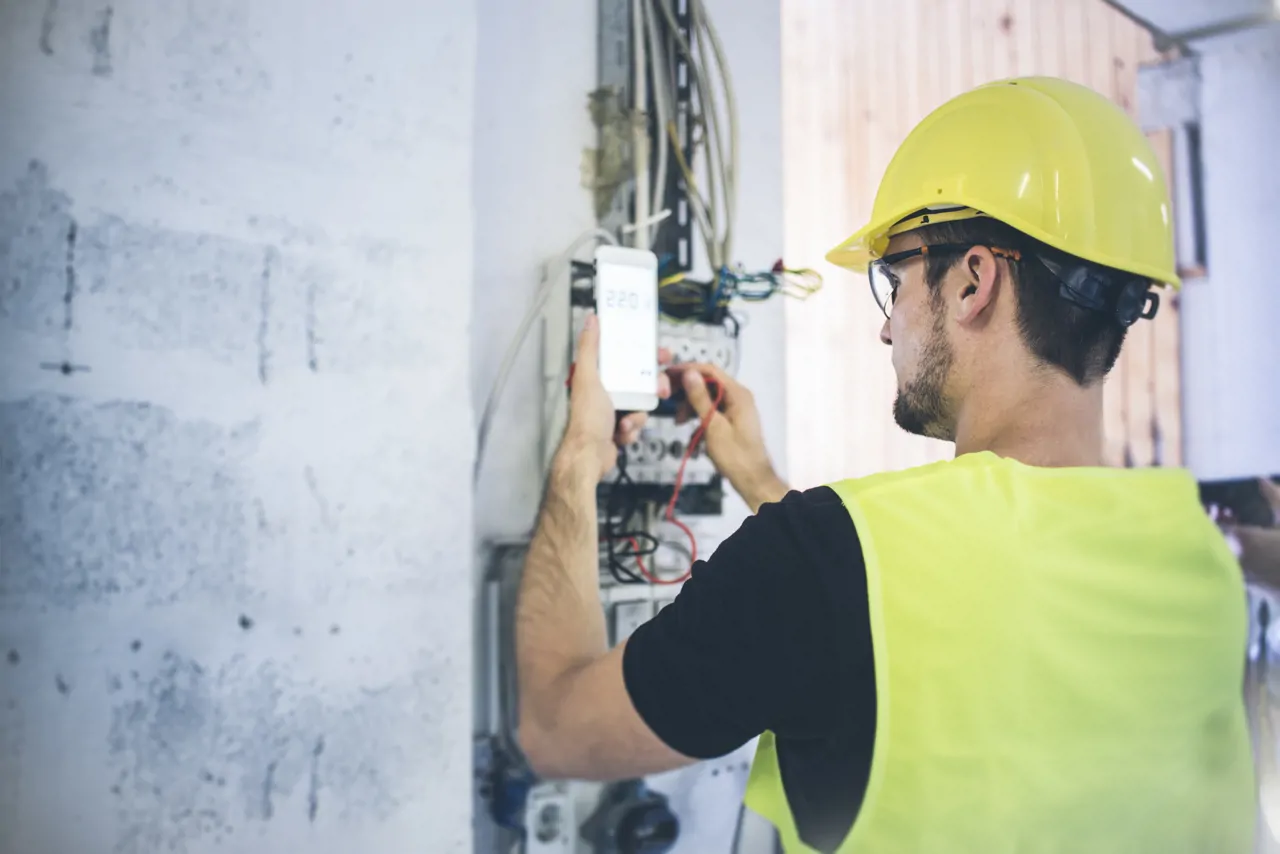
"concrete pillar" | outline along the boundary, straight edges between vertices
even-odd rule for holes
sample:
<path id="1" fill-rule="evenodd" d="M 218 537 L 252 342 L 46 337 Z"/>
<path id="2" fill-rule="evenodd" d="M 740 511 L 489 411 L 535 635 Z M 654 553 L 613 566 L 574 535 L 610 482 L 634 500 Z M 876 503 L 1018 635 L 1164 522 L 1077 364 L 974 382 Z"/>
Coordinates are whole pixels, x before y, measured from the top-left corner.
<path id="1" fill-rule="evenodd" d="M 0 853 L 91 852 L 460 852 L 470 850 L 471 498 L 472 419 L 468 383 L 472 253 L 471 160 L 475 11 L 472 3 L 367 0 L 361 3 L 125 0 L 20 0 L 0 6 Z"/>

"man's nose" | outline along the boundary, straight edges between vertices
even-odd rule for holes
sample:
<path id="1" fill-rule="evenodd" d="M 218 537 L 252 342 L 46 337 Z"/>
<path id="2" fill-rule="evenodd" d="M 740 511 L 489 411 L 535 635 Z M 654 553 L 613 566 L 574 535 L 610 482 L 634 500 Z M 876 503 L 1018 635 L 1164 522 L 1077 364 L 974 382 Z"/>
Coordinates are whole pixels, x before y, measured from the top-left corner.
<path id="1" fill-rule="evenodd" d="M 890 320 L 886 317 L 879 334 L 880 341 L 887 345 L 892 345 L 892 340 L 890 330 Z"/>

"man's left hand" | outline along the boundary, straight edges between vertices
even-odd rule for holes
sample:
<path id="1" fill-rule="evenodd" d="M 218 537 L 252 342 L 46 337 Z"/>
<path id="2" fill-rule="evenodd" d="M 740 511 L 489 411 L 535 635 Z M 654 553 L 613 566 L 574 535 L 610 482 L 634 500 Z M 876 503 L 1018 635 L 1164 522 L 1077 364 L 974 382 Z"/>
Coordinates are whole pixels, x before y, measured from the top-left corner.
<path id="1" fill-rule="evenodd" d="M 618 419 L 611 399 L 600 378 L 598 360 L 600 334 L 598 320 L 594 314 L 588 316 L 578 343 L 577 355 L 570 388 L 570 407 L 569 420 L 560 453 L 586 454 L 595 462 L 600 480 L 616 465 L 618 446 L 635 442 L 648 418 L 648 413 L 630 413 Z M 658 394 L 663 400 L 670 395 L 670 383 L 665 374 L 659 374 Z"/>

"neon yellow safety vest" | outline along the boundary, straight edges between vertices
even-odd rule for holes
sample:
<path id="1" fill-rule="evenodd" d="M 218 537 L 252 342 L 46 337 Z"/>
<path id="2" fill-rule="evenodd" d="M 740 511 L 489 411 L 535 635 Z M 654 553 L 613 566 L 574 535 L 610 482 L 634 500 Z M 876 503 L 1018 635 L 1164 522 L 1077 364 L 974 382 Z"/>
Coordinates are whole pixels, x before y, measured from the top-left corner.
<path id="1" fill-rule="evenodd" d="M 1242 691 L 1247 631 L 1246 595 L 1239 566 L 1198 503 L 1196 485 L 1187 473 L 1172 469 L 1034 468 L 984 452 L 947 462 L 834 484 L 855 524 L 865 559 L 875 664 L 877 719 L 872 768 L 858 818 L 837 852 L 1036 854 L 1232 854 L 1250 851 L 1255 818 L 1252 759 Z M 761 740 L 747 790 L 747 805 L 777 826 L 788 854 L 808 854 L 787 804 L 772 732 Z"/>

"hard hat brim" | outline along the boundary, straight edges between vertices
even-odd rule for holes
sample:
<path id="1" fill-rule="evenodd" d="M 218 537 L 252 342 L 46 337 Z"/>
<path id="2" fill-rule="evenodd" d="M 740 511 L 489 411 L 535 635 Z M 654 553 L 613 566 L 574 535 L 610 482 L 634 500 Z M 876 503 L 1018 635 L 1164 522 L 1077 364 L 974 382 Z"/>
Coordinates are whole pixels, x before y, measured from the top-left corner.
<path id="1" fill-rule="evenodd" d="M 867 224 L 828 252 L 824 257 L 830 264 L 864 275 L 871 261 L 883 256 L 892 236 L 929 224 L 923 221 L 901 230 L 894 229 L 903 219 L 911 218 L 914 208 L 910 208 Z M 1149 265 L 1137 264 L 1125 259 L 1101 257 L 1093 253 L 1083 259 L 1105 266 L 1127 271 L 1177 291 L 1181 289 L 1181 278 L 1174 272 Z M 1008 225 L 1047 245 L 1054 243 L 1051 235 L 1036 233 L 1040 230 L 1028 223 L 1021 223 L 1000 219 Z M 935 217 L 934 222 L 948 221 L 963 217 Z"/>

